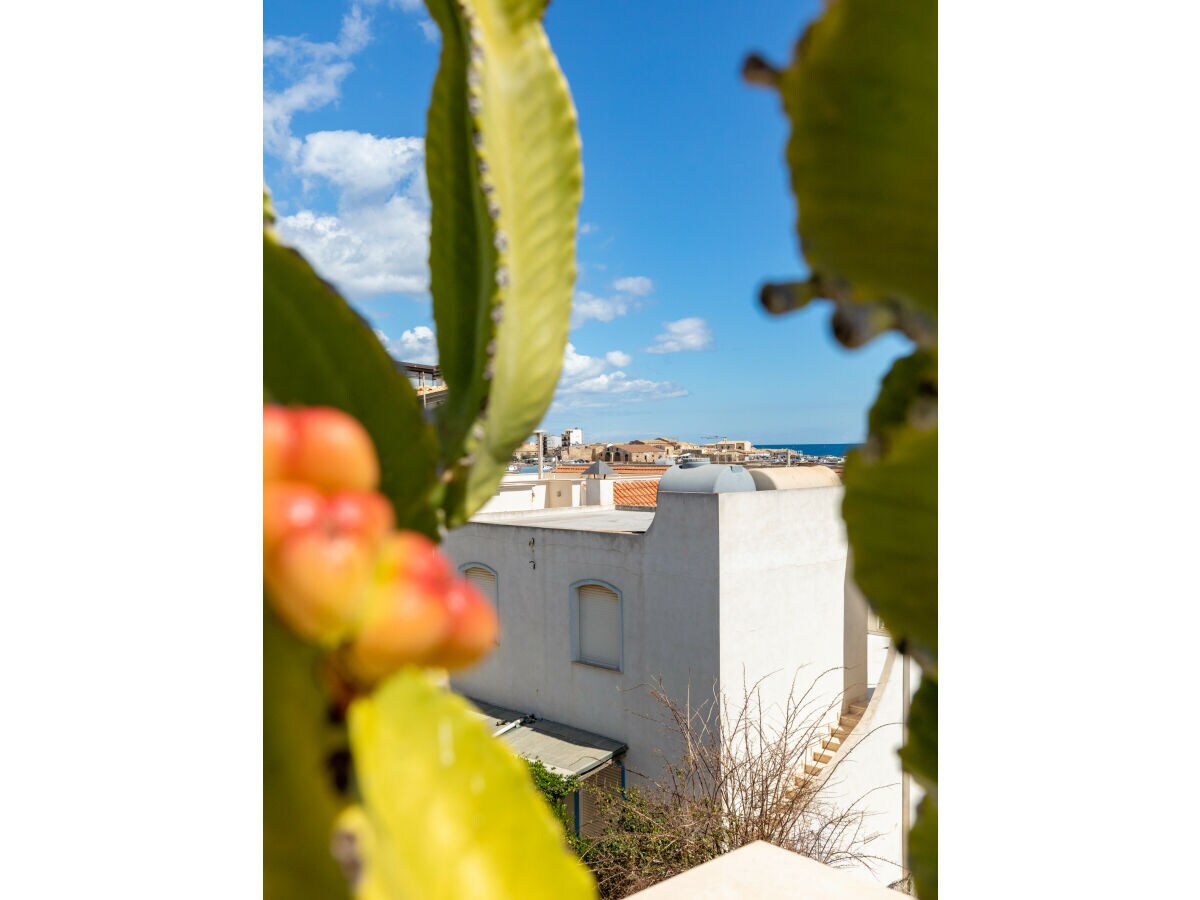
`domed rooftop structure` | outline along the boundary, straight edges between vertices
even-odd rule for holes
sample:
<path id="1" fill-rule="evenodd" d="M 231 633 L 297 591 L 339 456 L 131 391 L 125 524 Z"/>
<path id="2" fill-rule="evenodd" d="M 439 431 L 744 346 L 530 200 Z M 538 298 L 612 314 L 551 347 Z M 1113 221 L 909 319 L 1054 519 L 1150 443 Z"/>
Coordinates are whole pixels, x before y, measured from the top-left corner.
<path id="1" fill-rule="evenodd" d="M 713 464 L 703 458 L 687 460 L 667 470 L 659 480 L 659 492 L 714 493 L 752 491 L 756 490 L 754 481 L 745 467 L 739 465 Z"/>

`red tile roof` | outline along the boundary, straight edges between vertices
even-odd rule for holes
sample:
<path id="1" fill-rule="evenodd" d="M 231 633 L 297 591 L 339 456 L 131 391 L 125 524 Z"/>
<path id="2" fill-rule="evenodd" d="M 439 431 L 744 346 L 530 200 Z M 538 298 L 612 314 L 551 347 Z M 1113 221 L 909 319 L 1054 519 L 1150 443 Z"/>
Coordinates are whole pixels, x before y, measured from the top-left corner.
<path id="1" fill-rule="evenodd" d="M 608 464 L 617 474 L 659 476 L 669 468 L 669 466 L 644 464 Z M 554 469 L 555 473 L 574 474 L 582 474 L 592 463 L 583 463 L 561 464 Z"/>
<path id="2" fill-rule="evenodd" d="M 614 503 L 618 505 L 652 507 L 657 505 L 658 480 L 645 480 L 641 481 L 635 481 L 615 482 L 613 496 Z"/>

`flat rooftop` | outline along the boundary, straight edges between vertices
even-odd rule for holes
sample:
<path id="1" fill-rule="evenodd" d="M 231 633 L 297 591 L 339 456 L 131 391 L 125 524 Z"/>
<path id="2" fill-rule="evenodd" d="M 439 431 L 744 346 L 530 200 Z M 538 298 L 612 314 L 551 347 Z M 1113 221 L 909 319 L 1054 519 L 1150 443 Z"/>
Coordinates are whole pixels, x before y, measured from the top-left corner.
<path id="1" fill-rule="evenodd" d="M 596 532 L 643 533 L 648 529 L 655 516 L 655 511 L 620 510 L 605 508 L 568 507 L 557 509 L 489 513 L 476 515 L 471 521 L 477 523 Z"/>

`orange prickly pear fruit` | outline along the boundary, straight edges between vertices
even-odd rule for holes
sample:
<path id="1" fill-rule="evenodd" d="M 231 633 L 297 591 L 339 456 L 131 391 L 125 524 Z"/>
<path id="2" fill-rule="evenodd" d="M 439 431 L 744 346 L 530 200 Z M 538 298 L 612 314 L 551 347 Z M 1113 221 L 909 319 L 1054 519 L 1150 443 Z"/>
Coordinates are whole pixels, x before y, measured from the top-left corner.
<path id="1" fill-rule="evenodd" d="M 357 624 L 363 612 L 377 556 L 387 534 L 394 522 L 391 507 L 381 495 L 364 492 L 341 492 L 327 498 L 304 485 L 279 483 L 264 485 L 264 576 L 272 605 L 281 618 L 302 638 L 331 646 L 345 639 Z"/>
<path id="2" fill-rule="evenodd" d="M 433 543 L 422 536 L 411 532 L 399 532 L 387 538 L 373 574 L 367 608 L 357 631 L 344 649 L 343 666 L 350 677 L 360 685 L 371 686 L 405 665 L 428 665 L 450 633 L 451 616 L 445 602 L 446 593 L 453 583 L 453 572 Z"/>
<path id="3" fill-rule="evenodd" d="M 345 412 L 329 407 L 311 407 L 290 409 L 266 404 L 264 408 L 264 481 L 285 480 L 307 483 L 326 493 L 341 490 L 368 491 L 379 487 L 379 463 L 370 436 L 359 422 Z"/>
<path id="4" fill-rule="evenodd" d="M 263 484 L 263 536 L 264 558 L 273 554 L 286 536 L 311 527 L 321 518 L 328 504 L 325 496 L 311 486 L 293 482 L 274 481 Z"/>

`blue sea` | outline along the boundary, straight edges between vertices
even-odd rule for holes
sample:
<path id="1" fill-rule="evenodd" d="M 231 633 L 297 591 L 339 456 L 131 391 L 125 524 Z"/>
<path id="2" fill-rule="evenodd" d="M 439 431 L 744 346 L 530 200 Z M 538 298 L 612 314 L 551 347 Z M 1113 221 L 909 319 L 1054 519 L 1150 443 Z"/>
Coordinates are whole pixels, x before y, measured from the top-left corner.
<path id="1" fill-rule="evenodd" d="M 858 443 L 820 443 L 798 444 L 778 444 L 766 442 L 762 443 L 755 442 L 754 446 L 775 449 L 791 449 L 801 454 L 813 456 L 833 456 L 844 457 L 848 451 L 862 445 Z"/>

